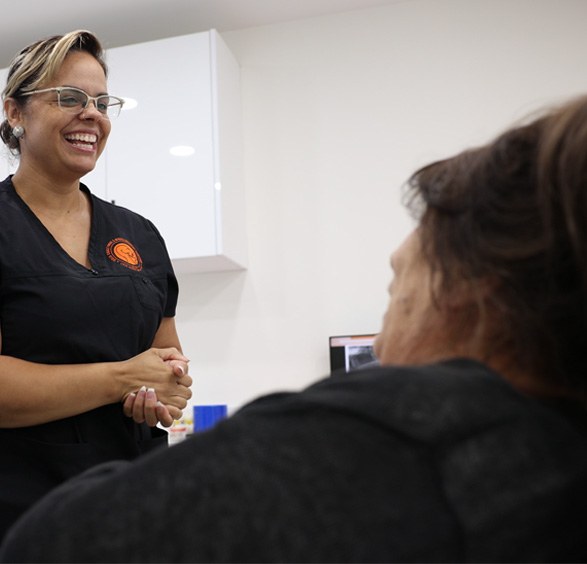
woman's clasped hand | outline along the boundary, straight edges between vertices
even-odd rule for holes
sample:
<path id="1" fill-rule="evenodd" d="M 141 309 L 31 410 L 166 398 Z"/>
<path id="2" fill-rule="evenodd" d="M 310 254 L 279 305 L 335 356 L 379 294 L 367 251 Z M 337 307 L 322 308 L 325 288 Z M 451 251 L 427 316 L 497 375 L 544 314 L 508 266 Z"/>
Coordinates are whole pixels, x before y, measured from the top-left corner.
<path id="1" fill-rule="evenodd" d="M 152 348 L 123 363 L 127 371 L 125 375 L 128 387 L 135 386 L 133 391 L 125 391 L 123 399 L 123 413 L 138 423 L 146 422 L 151 427 L 159 423 L 165 427 L 170 427 L 174 421 L 182 418 L 182 412 L 192 395 L 191 389 L 192 379 L 188 373 L 189 359 L 182 354 L 174 347 L 162 349 Z"/>

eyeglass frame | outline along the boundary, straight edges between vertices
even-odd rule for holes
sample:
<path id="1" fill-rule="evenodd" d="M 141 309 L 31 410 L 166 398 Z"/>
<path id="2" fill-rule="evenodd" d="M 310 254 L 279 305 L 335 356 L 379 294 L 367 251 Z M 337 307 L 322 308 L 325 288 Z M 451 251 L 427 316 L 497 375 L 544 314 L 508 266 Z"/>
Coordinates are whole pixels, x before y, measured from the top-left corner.
<path id="1" fill-rule="evenodd" d="M 98 96 L 91 96 L 86 92 L 80 88 L 67 86 L 61 86 L 59 87 L 54 87 L 29 91 L 19 94 L 22 96 L 29 96 L 35 94 L 50 92 L 57 92 L 57 104 L 61 110 L 74 115 L 77 115 L 81 113 L 87 108 L 91 100 L 94 104 L 94 106 L 101 116 L 107 119 L 111 118 L 107 112 L 102 112 L 99 108 L 97 102 L 100 98 L 109 98 L 115 100 L 120 103 L 112 104 L 120 107 L 117 114 L 111 117 L 117 117 L 124 106 L 125 99 L 107 94 L 103 94 Z M 61 105 L 61 92 L 64 90 L 72 90 L 81 93 L 86 96 L 86 101 L 78 112 L 71 111 L 71 108 Z M 111 106 L 108 104 L 107 108 Z"/>

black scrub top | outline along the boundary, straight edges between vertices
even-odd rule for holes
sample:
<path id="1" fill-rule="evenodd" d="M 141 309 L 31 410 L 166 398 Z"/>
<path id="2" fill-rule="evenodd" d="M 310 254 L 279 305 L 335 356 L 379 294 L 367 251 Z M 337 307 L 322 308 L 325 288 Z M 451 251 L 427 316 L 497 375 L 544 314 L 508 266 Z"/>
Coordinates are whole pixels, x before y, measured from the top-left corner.
<path id="1" fill-rule="evenodd" d="M 127 360 L 149 348 L 163 317 L 175 316 L 178 293 L 178 286 L 163 239 L 151 222 L 135 213 L 97 198 L 83 185 L 79 188 L 92 198 L 92 221 L 89 250 L 91 270 L 78 263 L 67 254 L 18 195 L 9 176 L 0 185 L 0 322 L 2 354 L 38 363 L 53 364 L 72 364 Z M 166 443 L 166 433 L 159 429 L 137 424 L 123 415 L 121 403 L 115 403 L 72 417 L 36 426 L 13 429 L 0 429 L 0 539 L 6 528 L 22 510 L 57 484 L 97 463 L 114 459 L 132 459 L 147 450 Z"/>

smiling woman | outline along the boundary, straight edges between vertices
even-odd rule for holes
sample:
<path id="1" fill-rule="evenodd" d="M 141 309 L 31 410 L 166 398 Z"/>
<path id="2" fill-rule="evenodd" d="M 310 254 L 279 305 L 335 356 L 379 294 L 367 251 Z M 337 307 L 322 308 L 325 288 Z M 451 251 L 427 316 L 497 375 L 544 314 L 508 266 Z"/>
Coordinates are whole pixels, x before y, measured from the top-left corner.
<path id="1" fill-rule="evenodd" d="M 7 85 L 4 91 L 4 109 L 7 118 L 0 131 L 3 139 L 14 152 L 20 154 L 20 165 L 14 179 L 15 187 L 21 178 L 27 178 L 31 169 L 48 172 L 57 183 L 75 184 L 80 177 L 93 169 L 104 148 L 111 130 L 110 113 L 116 116 L 123 101 L 114 97 L 113 112 L 107 112 L 111 97 L 106 94 L 106 66 L 101 57 L 101 48 L 96 38 L 92 43 L 90 34 L 83 39 L 85 49 L 74 49 L 66 41 L 56 42 L 51 50 L 47 41 L 38 42 L 18 55 L 9 71 Z M 100 96 L 90 97 L 83 89 L 99 92 Z M 16 126 L 22 132 L 18 137 L 12 134 Z M 79 191 L 69 190 L 71 197 L 75 199 Z M 77 87 L 51 86 L 60 84 L 77 85 Z M 74 142 L 82 138 L 86 140 L 83 144 Z M 70 151 L 70 145 L 79 151 Z M 25 182 L 21 190 L 26 190 Z"/>
<path id="2" fill-rule="evenodd" d="M 106 67 L 100 42 L 90 31 L 76 31 L 66 35 L 46 38 L 23 49 L 12 62 L 3 96 L 5 119 L 0 127 L 1 140 L 20 158 L 17 172 L 0 183 L 0 332 L 2 347 L 0 358 L 0 538 L 20 513 L 55 485 L 97 463 L 114 459 L 131 459 L 166 442 L 166 433 L 156 425 L 169 426 L 188 402 L 191 382 L 174 323 L 178 291 L 177 282 L 162 238 L 153 224 L 141 216 L 96 198 L 79 179 L 92 170 L 105 147 L 112 127 L 111 119 L 117 116 L 125 101 L 108 93 Z"/>

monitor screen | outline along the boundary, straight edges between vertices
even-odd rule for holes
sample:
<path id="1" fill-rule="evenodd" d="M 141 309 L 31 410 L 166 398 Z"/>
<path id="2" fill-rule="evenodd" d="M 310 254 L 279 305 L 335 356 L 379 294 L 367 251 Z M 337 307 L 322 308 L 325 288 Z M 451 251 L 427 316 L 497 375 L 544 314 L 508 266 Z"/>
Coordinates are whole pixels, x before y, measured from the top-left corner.
<path id="1" fill-rule="evenodd" d="M 361 368 L 378 365 L 373 349 L 373 343 L 377 334 L 364 334 L 360 335 L 329 336 L 330 364 L 331 373 L 339 373 L 348 372 Z"/>

